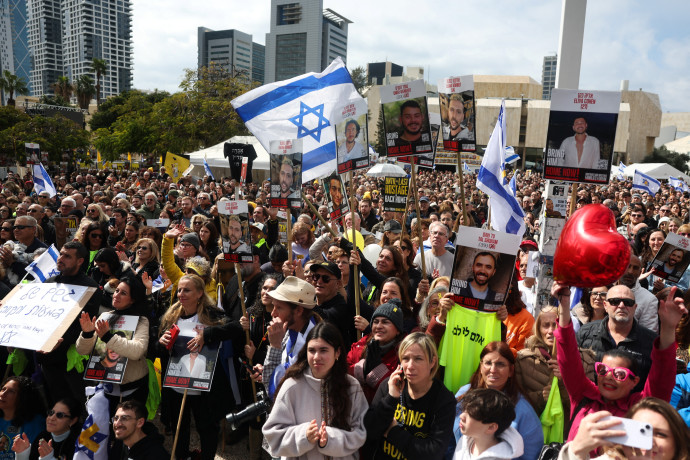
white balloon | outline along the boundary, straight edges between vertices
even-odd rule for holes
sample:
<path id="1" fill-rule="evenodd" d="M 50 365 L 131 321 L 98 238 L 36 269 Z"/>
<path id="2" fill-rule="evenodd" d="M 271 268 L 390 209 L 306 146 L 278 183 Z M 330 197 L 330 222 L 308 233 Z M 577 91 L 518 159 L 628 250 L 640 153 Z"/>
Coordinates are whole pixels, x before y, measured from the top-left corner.
<path id="1" fill-rule="evenodd" d="M 365 258 L 375 267 L 379 255 L 382 249 L 382 247 L 376 244 L 368 244 L 362 252 Z"/>

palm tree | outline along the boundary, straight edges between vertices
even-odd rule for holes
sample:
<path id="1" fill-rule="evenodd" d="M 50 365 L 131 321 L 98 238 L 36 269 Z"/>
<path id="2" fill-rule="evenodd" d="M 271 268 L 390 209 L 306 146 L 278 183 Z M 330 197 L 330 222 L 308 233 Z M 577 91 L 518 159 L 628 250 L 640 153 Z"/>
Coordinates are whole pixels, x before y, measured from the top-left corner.
<path id="1" fill-rule="evenodd" d="M 52 85 L 55 95 L 62 97 L 65 101 L 69 102 L 71 97 L 73 93 L 73 89 L 72 85 L 69 80 L 69 77 L 65 76 L 59 76 L 57 82 Z"/>
<path id="2" fill-rule="evenodd" d="M 17 76 L 11 73 L 6 69 L 0 77 L 0 88 L 8 94 L 7 106 L 15 106 L 14 94 L 21 95 L 26 95 L 29 93 L 28 88 L 23 78 Z"/>
<path id="3" fill-rule="evenodd" d="M 78 78 L 74 87 L 77 97 L 79 107 L 85 110 L 88 110 L 90 102 L 92 98 L 96 91 L 93 78 L 88 74 L 84 74 Z"/>
<path id="4" fill-rule="evenodd" d="M 108 65 L 105 60 L 97 58 L 93 58 L 91 66 L 92 70 L 96 73 L 96 80 L 97 82 L 95 87 L 96 91 L 97 103 L 97 107 L 100 107 L 101 87 L 101 78 L 107 74 Z"/>

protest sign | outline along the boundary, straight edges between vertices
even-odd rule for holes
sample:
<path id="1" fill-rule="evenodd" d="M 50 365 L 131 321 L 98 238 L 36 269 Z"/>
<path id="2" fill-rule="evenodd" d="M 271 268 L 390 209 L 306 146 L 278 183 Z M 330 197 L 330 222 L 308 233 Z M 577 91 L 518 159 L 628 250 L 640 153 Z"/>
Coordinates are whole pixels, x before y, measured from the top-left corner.
<path id="1" fill-rule="evenodd" d="M 297 210 L 301 209 L 302 146 L 301 140 L 283 140 L 279 141 L 270 141 L 271 190 L 270 201 L 272 207 L 283 208 L 289 207 Z"/>
<path id="2" fill-rule="evenodd" d="M 690 239 L 679 235 L 675 233 L 669 233 L 664 242 L 652 261 L 651 265 L 654 275 L 677 284 L 690 263 Z"/>
<path id="3" fill-rule="evenodd" d="M 503 305 L 510 286 L 511 277 L 515 266 L 516 256 L 521 237 L 518 235 L 462 226 L 458 230 L 457 242 L 450 290 L 456 303 L 464 307 L 481 311 L 496 311 Z"/>
<path id="4" fill-rule="evenodd" d="M 40 156 L 41 154 L 40 149 L 40 145 L 36 143 L 25 143 L 25 149 L 26 159 L 27 165 L 31 165 L 36 164 L 40 162 Z"/>
<path id="5" fill-rule="evenodd" d="M 609 179 L 617 123 L 621 98 L 621 92 L 554 89 L 552 92 L 551 105 L 544 160 L 544 178 L 548 179 L 601 184 L 608 183 Z"/>
<path id="6" fill-rule="evenodd" d="M 427 105 L 425 84 L 422 79 L 409 82 L 384 86 L 380 90 L 387 150 L 387 156 L 394 157 L 423 154 L 433 152 L 432 139 Z"/>
<path id="7" fill-rule="evenodd" d="M 0 345 L 5 346 L 48 352 L 52 350 L 96 290 L 97 288 L 53 283 L 18 284 L 3 300 L 0 309 Z"/>
<path id="8" fill-rule="evenodd" d="M 167 229 L 170 223 L 170 219 L 148 219 L 146 220 L 147 226 L 166 230 L 167 232 Z"/>
<path id="9" fill-rule="evenodd" d="M 235 201 L 218 201 L 217 206 L 221 228 L 221 234 L 224 256 L 225 260 L 232 262 L 250 263 L 253 261 L 248 221 L 248 204 L 246 200 L 237 200 Z"/>
<path id="10" fill-rule="evenodd" d="M 217 344 L 212 346 L 205 342 L 200 352 L 192 352 L 187 347 L 188 342 L 202 332 L 205 326 L 199 323 L 185 321 L 177 323 L 180 329 L 179 334 L 173 346 L 171 355 L 163 382 L 164 387 L 206 391 L 210 391 L 219 349 Z"/>
<path id="11" fill-rule="evenodd" d="M 476 152 L 475 113 L 475 107 L 473 81 L 473 75 L 458 77 L 452 77 L 439 80 L 438 84 L 441 125 L 443 143 L 444 149 L 456 152 L 465 151 Z"/>
<path id="12" fill-rule="evenodd" d="M 360 99 L 351 101 L 340 110 L 340 115 L 343 120 L 335 125 L 337 152 L 337 172 L 340 174 L 357 169 L 368 168 L 369 164 L 367 118 L 368 107 L 364 99 Z"/>
<path id="13" fill-rule="evenodd" d="M 440 117 L 438 113 L 429 113 L 431 134 L 433 150 L 432 152 L 415 156 L 406 156 L 395 158 L 402 163 L 409 163 L 414 159 L 415 163 L 418 167 L 422 167 L 431 169 L 434 168 L 436 153 L 439 141 L 440 123 Z"/>
<path id="14" fill-rule="evenodd" d="M 68 241 L 73 241 L 78 230 L 78 222 L 76 216 L 71 216 L 69 217 L 55 217 L 54 222 L 56 230 L 56 245 L 59 250 Z"/>
<path id="15" fill-rule="evenodd" d="M 566 216 L 568 203 L 568 193 L 569 188 L 568 184 L 562 181 L 547 181 L 547 185 L 548 189 L 547 196 L 543 210 L 543 214 L 548 218 L 565 218 Z M 541 216 L 533 216 L 537 219 Z"/>
<path id="16" fill-rule="evenodd" d="M 124 375 L 128 359 L 111 349 L 98 337 L 96 342 L 85 371 L 84 379 L 88 380 L 112 382 L 113 383 L 121 383 Z M 115 323 L 111 325 L 111 331 L 114 335 L 118 335 L 128 340 L 132 339 L 138 323 L 139 317 L 132 315 L 124 315 L 119 317 Z M 109 320 L 113 314 L 103 315 L 103 319 Z"/>
<path id="17" fill-rule="evenodd" d="M 334 173 L 322 181 L 328 202 L 328 209 L 331 220 L 336 220 L 340 218 L 350 210 L 350 209 L 344 184 L 341 176 Z"/>
<path id="18" fill-rule="evenodd" d="M 404 213 L 406 210 L 409 191 L 409 177 L 387 177 L 384 179 L 383 202 L 383 211 L 401 212 Z"/>

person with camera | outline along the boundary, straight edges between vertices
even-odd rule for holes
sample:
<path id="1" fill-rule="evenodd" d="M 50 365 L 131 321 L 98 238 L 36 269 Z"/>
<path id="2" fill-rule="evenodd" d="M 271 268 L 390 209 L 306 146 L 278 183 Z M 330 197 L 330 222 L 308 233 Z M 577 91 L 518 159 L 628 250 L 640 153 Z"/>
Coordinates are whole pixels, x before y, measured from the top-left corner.
<path id="1" fill-rule="evenodd" d="M 367 435 L 364 426 L 364 418 L 368 405 L 358 382 L 347 374 L 343 340 L 337 327 L 327 322 L 322 322 L 313 327 L 309 332 L 295 362 L 286 372 L 279 386 L 273 407 L 263 428 L 263 432 L 273 456 L 304 459 L 320 459 L 324 458 L 359 459 L 359 449 L 365 442 Z"/>

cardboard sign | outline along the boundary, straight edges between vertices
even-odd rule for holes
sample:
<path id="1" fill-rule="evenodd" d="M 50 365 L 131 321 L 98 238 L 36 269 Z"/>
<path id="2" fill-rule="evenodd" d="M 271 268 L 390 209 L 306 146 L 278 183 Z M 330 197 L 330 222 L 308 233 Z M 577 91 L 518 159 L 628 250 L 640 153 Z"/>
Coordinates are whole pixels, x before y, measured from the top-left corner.
<path id="1" fill-rule="evenodd" d="M 481 311 L 496 311 L 504 304 L 510 285 L 512 275 L 521 238 L 517 235 L 476 228 L 461 226 L 458 231 L 456 251 L 453 268 L 450 290 L 456 303 L 464 307 Z"/>
<path id="2" fill-rule="evenodd" d="M 174 344 L 163 382 L 163 387 L 198 390 L 203 391 L 210 391 L 219 349 L 217 345 L 213 346 L 205 343 L 200 353 L 192 353 L 187 348 L 187 343 L 196 336 L 198 331 L 203 331 L 205 326 L 199 323 L 184 321 L 178 323 L 180 332 Z"/>
<path id="3" fill-rule="evenodd" d="M 669 233 L 664 242 L 652 261 L 651 265 L 654 275 L 673 283 L 678 283 L 683 274 L 690 264 L 690 239 L 674 233 Z"/>
<path id="4" fill-rule="evenodd" d="M 473 80 L 473 75 L 440 79 L 438 83 L 441 126 L 444 149 L 455 152 L 465 151 L 476 152 L 475 111 Z"/>
<path id="5" fill-rule="evenodd" d="M 249 231 L 248 208 L 248 204 L 246 200 L 229 201 L 218 201 L 217 205 L 221 227 L 221 235 L 225 260 L 232 262 L 244 262 L 251 263 L 253 260 L 251 246 L 251 239 Z"/>
<path id="6" fill-rule="evenodd" d="M 390 157 L 417 155 L 433 152 L 432 139 L 426 97 L 426 86 L 422 79 L 409 82 L 384 86 L 380 90 L 386 140 L 387 154 Z"/>
<path id="7" fill-rule="evenodd" d="M 85 371 L 84 379 L 88 380 L 101 381 L 116 383 L 121 383 L 124 375 L 128 359 L 109 349 L 105 343 L 98 337 L 96 342 Z M 119 335 L 130 341 L 133 337 L 140 316 L 125 315 L 120 317 L 117 321 L 111 328 L 113 334 Z M 112 314 L 103 315 L 103 319 L 109 320 Z"/>
<path id="8" fill-rule="evenodd" d="M 544 158 L 544 178 L 574 182 L 604 184 L 609 182 L 612 157 L 621 96 L 621 92 L 574 90 L 554 89 L 552 93 L 548 132 Z"/>
<path id="9" fill-rule="evenodd" d="M 407 200 L 409 192 L 409 185 L 410 179 L 407 177 L 386 177 L 384 181 L 384 189 L 382 194 L 383 200 L 383 211 L 401 212 L 404 213 L 407 206 Z"/>
<path id="10" fill-rule="evenodd" d="M 343 121 L 335 125 L 337 152 L 337 170 L 338 174 L 342 174 L 352 170 L 368 168 L 369 164 L 367 119 L 368 107 L 364 99 L 359 99 L 349 103 L 339 111 Z"/>
<path id="11" fill-rule="evenodd" d="M 97 288 L 53 283 L 18 284 L 3 300 L 0 309 L 0 345 L 5 346 L 48 352 L 52 350 L 96 290 Z"/>
<path id="12" fill-rule="evenodd" d="M 284 208 L 289 208 L 299 210 L 302 206 L 301 200 L 302 170 L 302 140 L 283 140 L 281 141 L 270 141 L 270 148 L 271 185 L 270 202 L 271 207 Z"/>
<path id="13" fill-rule="evenodd" d="M 337 220 L 350 211 L 346 190 L 342 179 L 339 175 L 333 174 L 322 181 L 327 198 L 329 214 L 331 220 Z"/>
<path id="14" fill-rule="evenodd" d="M 548 218 L 565 218 L 566 216 L 568 204 L 568 195 L 569 185 L 562 181 L 547 181 L 548 192 L 547 197 L 544 201 L 545 204 L 542 209 L 542 213 Z M 540 216 L 533 216 L 536 218 L 540 218 Z"/>
<path id="15" fill-rule="evenodd" d="M 167 229 L 170 223 L 170 219 L 147 219 L 146 222 L 147 226 L 162 229 Z"/>

